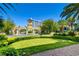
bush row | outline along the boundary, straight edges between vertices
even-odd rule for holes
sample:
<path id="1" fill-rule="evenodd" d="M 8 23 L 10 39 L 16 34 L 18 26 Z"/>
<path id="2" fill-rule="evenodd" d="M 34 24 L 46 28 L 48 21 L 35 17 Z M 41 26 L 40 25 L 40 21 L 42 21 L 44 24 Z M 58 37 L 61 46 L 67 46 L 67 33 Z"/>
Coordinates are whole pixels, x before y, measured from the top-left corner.
<path id="1" fill-rule="evenodd" d="M 53 38 L 58 39 L 70 40 L 74 41 L 79 42 L 79 37 L 69 36 L 62 36 L 57 35 L 53 36 Z"/>
<path id="2" fill-rule="evenodd" d="M 8 37 L 4 34 L 0 34 L 0 41 L 8 39 L 6 38 Z"/>
<path id="3" fill-rule="evenodd" d="M 77 34 L 75 32 L 69 31 L 71 32 L 67 32 L 59 33 L 55 33 L 54 35 L 66 36 L 75 36 Z"/>
<path id="4" fill-rule="evenodd" d="M 8 45 L 7 39 L 9 38 L 4 34 L 0 34 L 0 47 L 7 45 Z"/>
<path id="5" fill-rule="evenodd" d="M 17 41 L 30 39 L 34 38 L 35 37 L 30 37 L 24 36 L 26 37 L 17 37 L 9 38 L 6 40 L 10 43 L 9 44 L 13 43 Z"/>
<path id="6" fill-rule="evenodd" d="M 1 50 L 0 51 L 0 56 L 18 56 L 18 51 L 16 49 L 7 47 Z"/>

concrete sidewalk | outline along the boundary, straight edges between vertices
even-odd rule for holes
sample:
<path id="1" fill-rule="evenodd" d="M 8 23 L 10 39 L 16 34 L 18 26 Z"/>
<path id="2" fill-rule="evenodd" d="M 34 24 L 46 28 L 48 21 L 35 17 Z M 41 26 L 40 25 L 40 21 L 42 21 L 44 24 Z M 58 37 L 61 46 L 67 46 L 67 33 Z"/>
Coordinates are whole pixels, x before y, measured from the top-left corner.
<path id="1" fill-rule="evenodd" d="M 59 48 L 54 50 L 50 50 L 42 52 L 35 54 L 31 55 L 34 56 L 79 56 L 79 44 L 75 44 L 77 45 L 68 46 L 63 48 Z"/>

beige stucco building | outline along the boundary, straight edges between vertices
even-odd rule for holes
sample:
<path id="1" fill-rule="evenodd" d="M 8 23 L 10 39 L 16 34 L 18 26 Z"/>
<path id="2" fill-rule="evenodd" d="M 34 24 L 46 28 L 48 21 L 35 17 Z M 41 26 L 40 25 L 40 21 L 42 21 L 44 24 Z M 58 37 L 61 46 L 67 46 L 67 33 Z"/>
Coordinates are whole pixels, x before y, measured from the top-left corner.
<path id="1" fill-rule="evenodd" d="M 41 32 L 40 25 L 41 27 L 41 22 L 35 21 L 31 18 L 29 20 L 28 18 L 27 30 L 27 34 L 40 34 Z"/>

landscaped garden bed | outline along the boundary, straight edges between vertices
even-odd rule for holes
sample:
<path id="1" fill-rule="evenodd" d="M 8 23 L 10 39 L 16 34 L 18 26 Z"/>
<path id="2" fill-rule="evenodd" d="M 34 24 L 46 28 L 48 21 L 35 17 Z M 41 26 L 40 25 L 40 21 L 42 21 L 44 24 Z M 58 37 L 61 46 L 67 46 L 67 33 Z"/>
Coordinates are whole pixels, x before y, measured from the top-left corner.
<path id="1" fill-rule="evenodd" d="M 9 45 L 1 47 L 0 50 L 0 55 L 9 55 L 7 56 L 12 55 L 10 56 L 16 55 L 14 56 L 18 55 L 22 56 L 23 54 L 23 56 L 30 55 L 40 52 L 45 51 L 50 49 L 54 49 L 63 47 L 75 44 L 78 44 L 78 41 L 71 40 L 68 38 L 72 38 L 72 39 L 76 37 L 69 36 L 71 37 L 63 36 L 59 37 L 55 36 L 48 37 L 42 36 L 38 36 L 40 37 L 18 37 L 18 39 L 16 40 L 16 39 L 17 37 L 15 37 L 12 39 L 13 38 L 9 38 L 8 42 L 10 42 L 10 40 L 11 39 L 12 44 L 11 42 L 10 44 Z M 12 40 L 15 40 L 15 41 L 13 41 L 13 43 Z"/>

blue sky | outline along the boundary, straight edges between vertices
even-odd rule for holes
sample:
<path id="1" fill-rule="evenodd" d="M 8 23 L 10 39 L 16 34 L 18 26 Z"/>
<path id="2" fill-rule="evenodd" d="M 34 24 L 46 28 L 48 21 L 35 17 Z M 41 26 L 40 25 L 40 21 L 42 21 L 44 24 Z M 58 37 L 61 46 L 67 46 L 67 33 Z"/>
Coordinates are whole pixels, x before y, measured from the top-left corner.
<path id="1" fill-rule="evenodd" d="M 27 21 L 29 18 L 33 18 L 34 20 L 41 21 L 48 19 L 54 19 L 52 20 L 57 21 L 61 19 L 60 16 L 60 14 L 63 10 L 64 6 L 68 5 L 65 3 L 28 3 L 20 4 L 22 3 L 15 5 L 14 5 L 17 11 L 15 12 L 14 10 L 10 11 L 7 9 L 6 10 L 9 14 L 11 17 L 11 19 L 16 23 L 17 27 L 18 25 L 23 26 L 27 25 Z"/>

